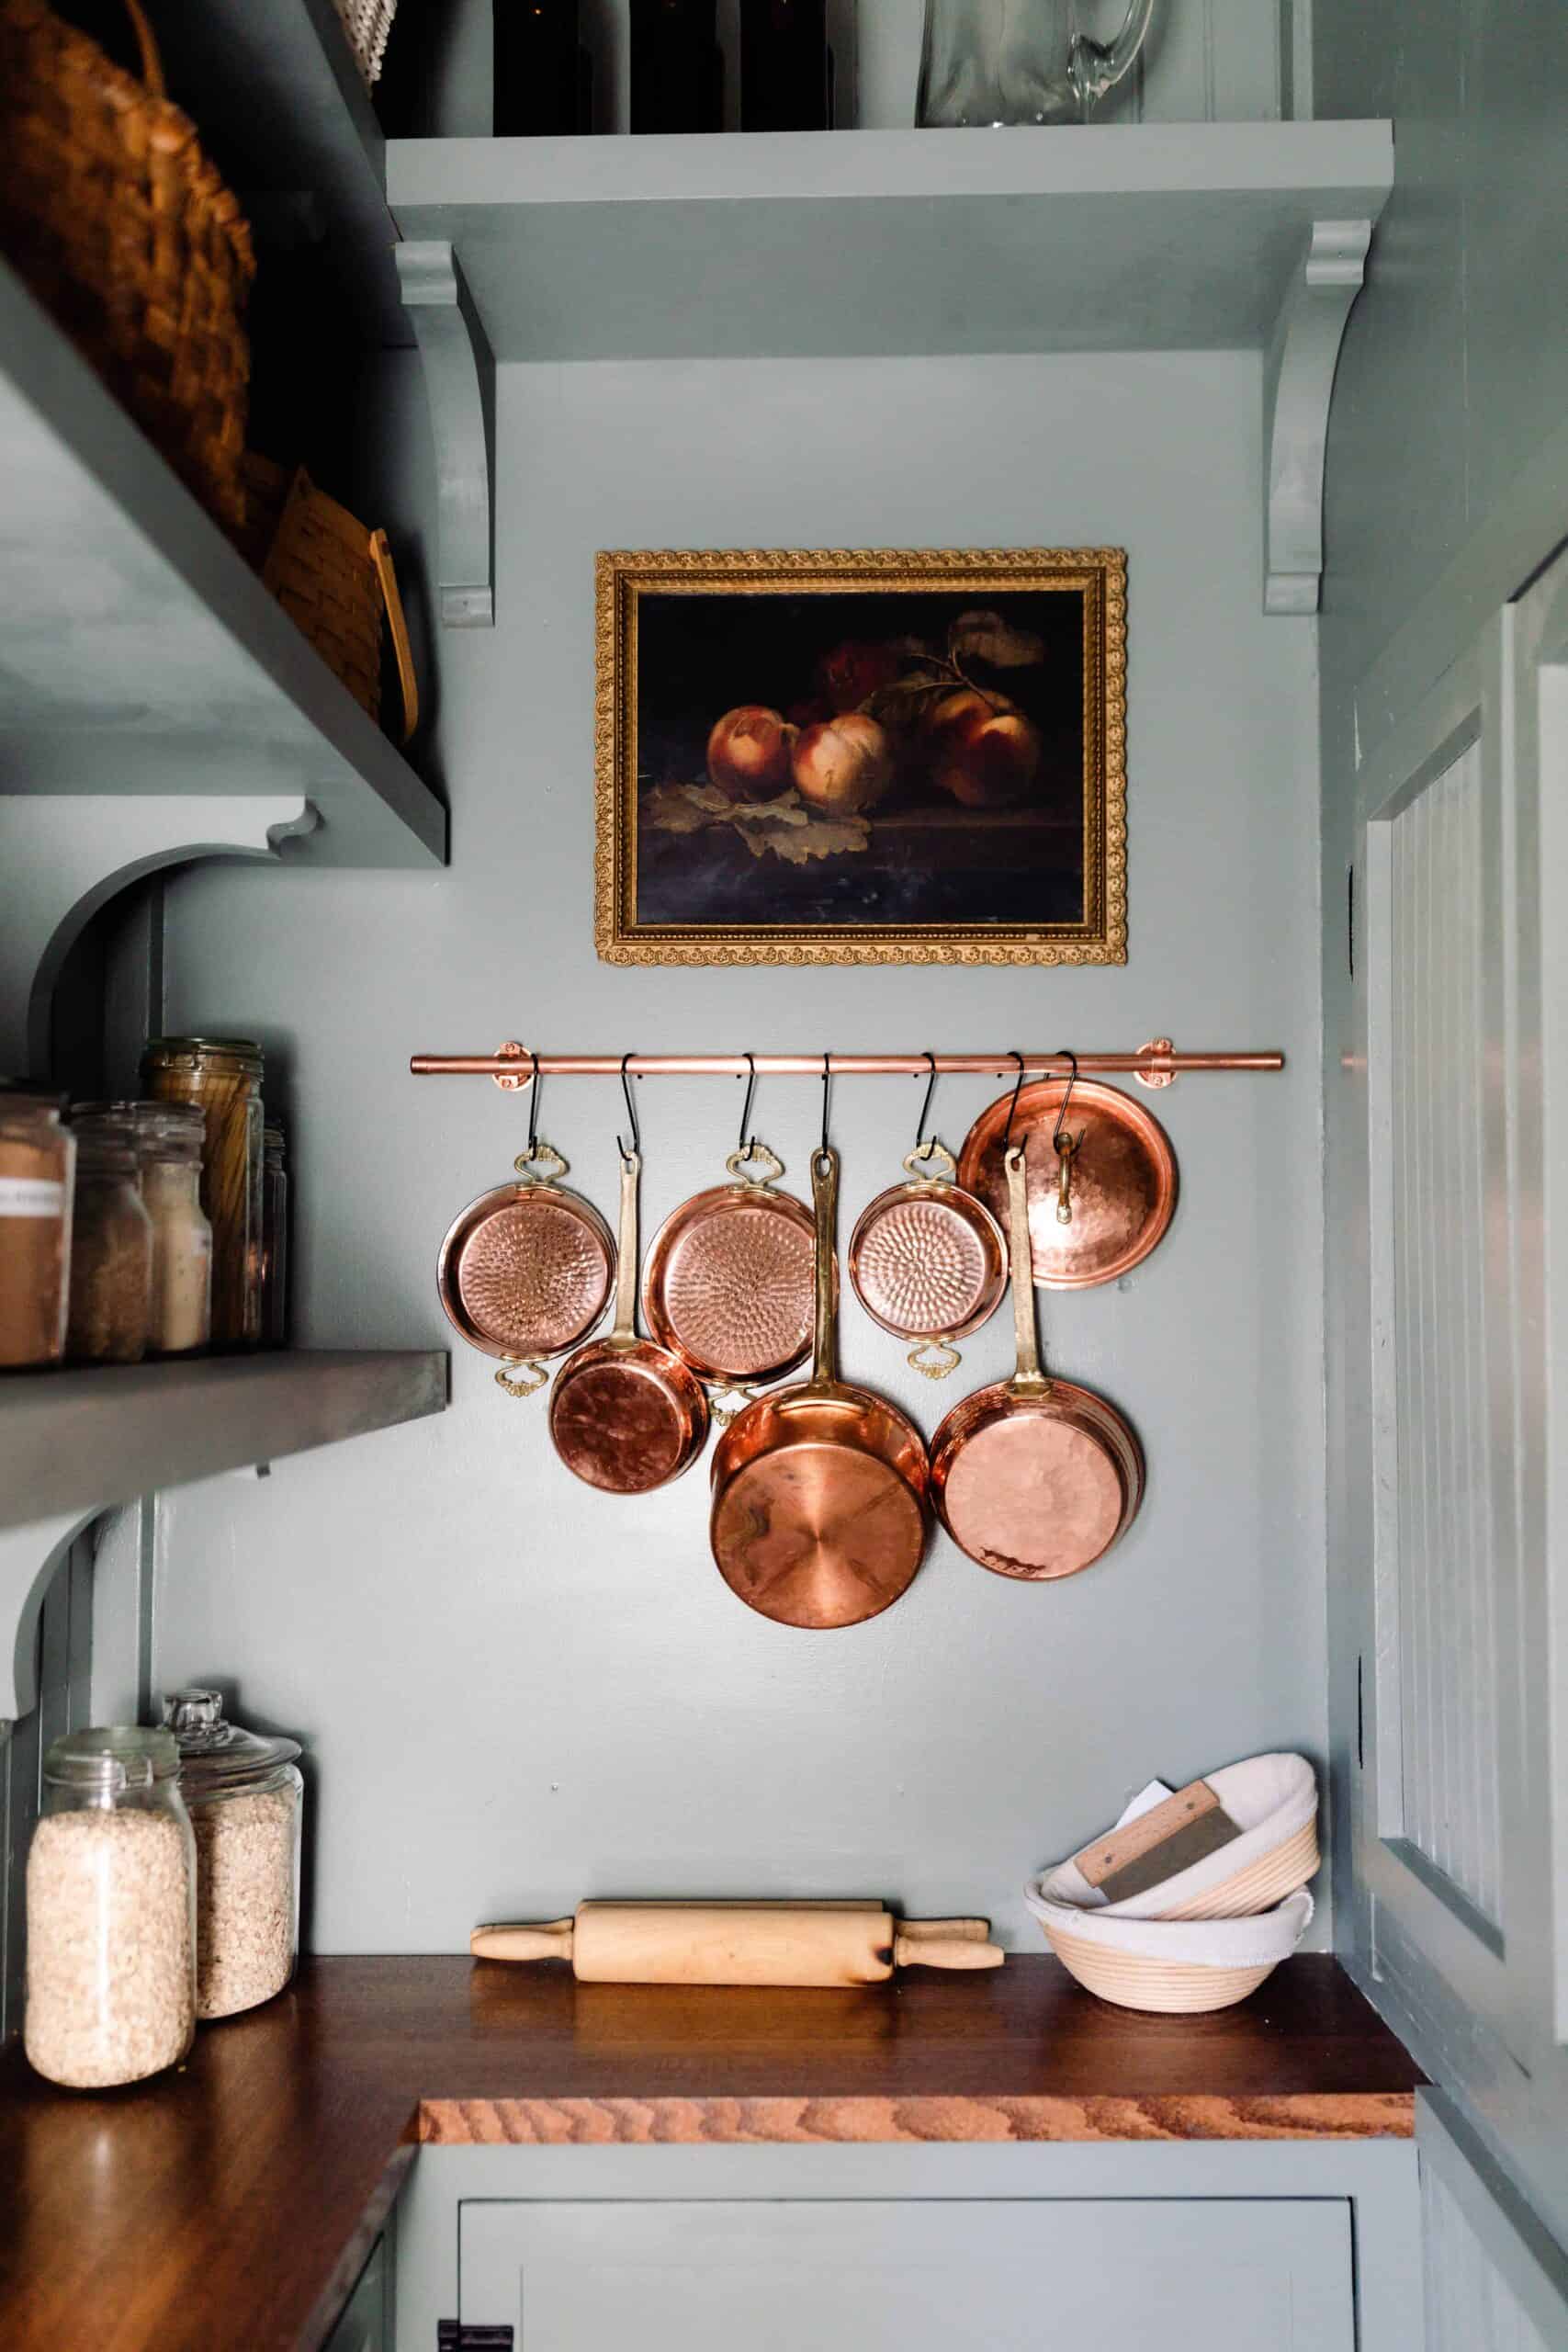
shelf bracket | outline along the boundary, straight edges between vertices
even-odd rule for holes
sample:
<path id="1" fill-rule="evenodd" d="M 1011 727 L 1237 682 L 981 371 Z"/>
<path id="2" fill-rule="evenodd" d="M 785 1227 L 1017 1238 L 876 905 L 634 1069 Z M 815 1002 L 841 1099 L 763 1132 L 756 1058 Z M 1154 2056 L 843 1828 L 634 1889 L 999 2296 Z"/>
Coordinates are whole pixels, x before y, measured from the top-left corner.
<path id="1" fill-rule="evenodd" d="M 1362 283 L 1372 226 L 1369 219 L 1315 220 L 1278 317 L 1264 374 L 1264 440 L 1266 465 L 1264 610 L 1271 614 L 1313 614 L 1318 609 L 1323 560 L 1323 499 L 1325 443 L 1331 398 L 1345 325 Z"/>
<path id="2" fill-rule="evenodd" d="M 6 875 L 6 916 L 0 927 L 0 1069 L 46 1071 L 51 1064 L 50 1021 L 53 989 L 65 956 L 91 916 L 118 890 L 153 871 L 208 856 L 276 857 L 285 838 L 313 831 L 319 819 L 312 803 L 297 793 L 274 796 L 0 795 L 0 870 Z"/>
<path id="3" fill-rule="evenodd" d="M 435 450 L 438 498 L 438 590 L 441 620 L 447 627 L 493 627 L 493 356 L 452 245 L 445 241 L 408 241 L 393 247 L 403 303 L 419 347 Z"/>
<path id="4" fill-rule="evenodd" d="M 12 1722 L 30 1713 L 37 1704 L 37 1629 L 43 1599 L 62 1555 L 75 1537 L 99 1515 L 99 1506 L 88 1510 L 75 1510 L 0 1532 L 0 1723 Z"/>

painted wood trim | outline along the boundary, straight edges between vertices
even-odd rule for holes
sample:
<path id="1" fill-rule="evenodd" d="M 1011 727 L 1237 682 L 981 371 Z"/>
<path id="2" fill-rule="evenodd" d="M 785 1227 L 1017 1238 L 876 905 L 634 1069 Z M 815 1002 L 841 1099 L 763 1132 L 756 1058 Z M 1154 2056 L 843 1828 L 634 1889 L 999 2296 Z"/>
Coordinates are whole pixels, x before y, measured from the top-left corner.
<path id="1" fill-rule="evenodd" d="M 1316 220 L 1280 311 L 1264 371 L 1264 431 L 1266 470 L 1264 611 L 1272 614 L 1312 614 L 1318 608 L 1323 564 L 1323 500 L 1325 456 L 1332 392 L 1346 322 L 1363 282 L 1372 223 L 1363 219 Z"/>
<path id="2" fill-rule="evenodd" d="M 44 1600 L 67 1549 L 97 1514 L 96 1506 L 92 1510 L 70 1510 L 33 1524 L 0 1531 L 0 1725 L 30 1713 L 39 1702 L 39 1681 L 37 1633 Z M 68 1692 L 70 1679 L 68 1667 L 59 1690 Z"/>
<path id="3" fill-rule="evenodd" d="M 1485 2255 L 1541 2336 L 1544 2345 L 1560 2345 L 1568 2339 L 1568 2254 L 1518 2190 L 1453 2099 L 1438 2090 L 1422 2090 L 1417 2109 L 1417 2143 L 1421 2165 L 1433 2167 L 1450 2191 Z"/>
<path id="4" fill-rule="evenodd" d="M 418 2139 L 424 2145 L 684 2145 L 1143 2142 L 1410 2139 L 1415 2132 L 1415 2093 L 1387 2092 L 1244 2098 L 1202 2096 L 1083 2098 L 1052 2097 L 754 2098 L 422 2099 L 419 2110 Z"/>
<path id="5" fill-rule="evenodd" d="M 492 354 L 452 245 L 441 240 L 402 242 L 394 249 L 401 296 L 420 352 L 436 457 L 438 507 L 437 579 L 441 620 L 447 627 L 493 627 L 493 429 L 494 365 Z"/>

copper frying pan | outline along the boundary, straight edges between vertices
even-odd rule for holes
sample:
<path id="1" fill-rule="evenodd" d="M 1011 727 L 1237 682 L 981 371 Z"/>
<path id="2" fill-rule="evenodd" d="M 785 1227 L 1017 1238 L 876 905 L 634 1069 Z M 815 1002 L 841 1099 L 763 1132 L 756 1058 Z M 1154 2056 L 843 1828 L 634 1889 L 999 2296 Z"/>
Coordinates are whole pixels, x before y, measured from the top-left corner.
<path id="1" fill-rule="evenodd" d="M 958 1181 L 1004 1219 L 1009 1215 L 1005 1152 L 1010 1139 L 1025 1146 L 1034 1283 L 1047 1288 L 1086 1287 L 1115 1280 L 1141 1262 L 1163 1238 L 1177 1204 L 1178 1180 L 1174 1153 L 1163 1126 L 1147 1109 L 1117 1088 L 1075 1077 L 1044 1079 L 998 1098 L 976 1119 L 960 1152 Z"/>
<path id="2" fill-rule="evenodd" d="M 1001 1229 L 986 1204 L 956 1183 L 957 1164 L 942 1143 L 933 1136 L 917 1146 L 902 1161 L 909 1181 L 881 1193 L 862 1213 L 852 1236 L 848 1261 L 851 1281 L 868 1316 L 894 1336 L 918 1342 L 906 1358 L 909 1366 L 933 1380 L 946 1377 L 961 1360 L 952 1342 L 979 1329 L 998 1306 L 1007 1284 L 1007 1250 Z"/>
<path id="3" fill-rule="evenodd" d="M 548 1180 L 567 1172 L 568 1163 L 552 1147 L 533 1139 L 513 1164 L 520 1181 L 494 1188 L 470 1203 L 452 1224 L 441 1246 L 437 1273 L 438 1295 L 451 1324 L 472 1347 L 504 1360 L 494 1378 L 509 1394 L 523 1397 L 547 1385 L 543 1363 L 581 1340 L 600 1320 L 609 1298 L 616 1255 L 609 1228 L 596 1208 L 579 1193 Z"/>
<path id="4" fill-rule="evenodd" d="M 931 1484 L 942 1522 L 962 1549 L 986 1569 L 1018 1580 L 1044 1581 L 1077 1573 L 1105 1555 L 1129 1527 L 1142 1501 L 1145 1465 L 1136 1437 L 1118 1411 L 1095 1393 L 1043 1374 L 1040 1363 L 1031 1271 L 1029 1209 L 1023 1146 L 1015 1142 L 1007 1151 L 1011 1276 L 1018 1357 L 1014 1378 L 981 1389 L 953 1409 L 937 1430 L 931 1448 Z"/>
<path id="5" fill-rule="evenodd" d="M 642 1285 L 642 1311 L 647 1329 L 660 1344 L 680 1355 L 699 1379 L 722 1386 L 781 1378 L 803 1361 L 811 1342 L 813 1284 L 812 1215 L 799 1199 L 773 1188 L 784 1164 L 753 1136 L 744 1142 L 725 1162 L 733 1182 L 705 1191 L 682 1204 L 664 1221 L 649 1250 Z"/>
<path id="6" fill-rule="evenodd" d="M 638 1151 L 622 1147 L 615 1318 L 608 1339 L 590 1341 L 571 1353 L 556 1375 L 549 1404 L 549 1428 L 555 1448 L 569 1470 L 593 1487 L 615 1493 L 645 1493 L 680 1476 L 702 1450 L 708 1430 L 708 1408 L 702 1385 L 682 1359 L 667 1348 L 637 1336 L 635 1320 L 637 1256 L 637 1187 L 641 1163 Z"/>
<path id="7" fill-rule="evenodd" d="M 728 1585 L 747 1604 L 775 1622 L 808 1628 L 840 1628 L 880 1613 L 900 1597 L 919 1567 L 927 1533 L 928 1459 L 923 1440 L 900 1410 L 869 1392 L 837 1378 L 834 1232 L 839 1162 L 826 1146 L 814 1156 L 815 1288 L 813 1370 L 809 1381 L 763 1396 L 748 1405 L 720 1438 L 715 1451 L 710 1533 L 715 1560 Z"/>

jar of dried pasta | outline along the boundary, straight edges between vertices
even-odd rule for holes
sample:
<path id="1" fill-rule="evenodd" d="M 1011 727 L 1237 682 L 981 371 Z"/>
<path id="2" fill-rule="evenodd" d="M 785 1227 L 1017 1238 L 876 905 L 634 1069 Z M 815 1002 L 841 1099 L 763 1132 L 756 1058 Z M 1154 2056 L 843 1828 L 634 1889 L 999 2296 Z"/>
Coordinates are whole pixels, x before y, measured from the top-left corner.
<path id="1" fill-rule="evenodd" d="M 222 1693 L 208 1688 L 187 1688 L 164 1694 L 164 1722 L 179 1745 L 183 1789 L 194 1829 L 197 1861 L 197 2015 L 203 2019 L 224 2018 L 267 2001 L 290 1981 L 297 1958 L 302 1788 L 298 1740 L 254 1734 L 224 1719 Z"/>
<path id="2" fill-rule="evenodd" d="M 148 1093 L 158 1101 L 191 1104 L 201 1109 L 204 1124 L 200 1203 L 213 1230 L 209 1335 L 215 1348 L 233 1348 L 257 1344 L 261 1339 L 263 1055 L 254 1041 L 236 1038 L 170 1037 L 149 1041 L 141 1066 Z"/>
<path id="3" fill-rule="evenodd" d="M 76 1120 L 77 1156 L 71 1249 L 67 1352 L 73 1363 L 139 1363 L 146 1350 L 151 1305 L 152 1224 L 141 1198 L 134 1133 L 129 1119 L 106 1114 Z"/>
<path id="4" fill-rule="evenodd" d="M 0 1078 L 0 1367 L 17 1368 L 59 1363 L 64 1352 L 68 1309 L 70 1241 L 76 1148 L 74 1136 L 62 1124 L 63 1096 L 24 1081 Z"/>
<path id="5" fill-rule="evenodd" d="M 139 2080 L 182 2062 L 192 2046 L 195 2024 L 195 1859 L 191 1825 L 180 1798 L 178 1746 L 168 1731 L 113 1726 L 77 1731 L 53 1742 L 44 1757 L 39 1813 L 26 1869 L 27 1956 L 24 2047 L 33 2067 L 51 2081 L 74 2088 L 102 2088 Z"/>

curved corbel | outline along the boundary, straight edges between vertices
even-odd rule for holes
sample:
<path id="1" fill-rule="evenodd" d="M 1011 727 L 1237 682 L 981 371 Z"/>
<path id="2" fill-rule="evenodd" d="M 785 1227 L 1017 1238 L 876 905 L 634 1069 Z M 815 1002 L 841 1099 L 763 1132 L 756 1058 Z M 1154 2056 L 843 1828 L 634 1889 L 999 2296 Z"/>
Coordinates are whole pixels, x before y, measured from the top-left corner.
<path id="1" fill-rule="evenodd" d="M 64 958 L 89 919 L 118 890 L 152 871 L 208 856 L 275 857 L 283 839 L 314 830 L 318 814 L 298 793 L 267 797 L 104 796 L 9 795 L 0 799 L 0 874 L 4 878 L 4 920 L 0 922 L 0 1069 L 45 1071 L 50 1064 L 49 1023 L 53 989 Z"/>
<path id="2" fill-rule="evenodd" d="M 445 626 L 493 626 L 493 356 L 452 246 L 448 242 L 413 240 L 393 247 L 403 304 L 419 346 L 435 452 L 438 498 L 437 569 L 440 615 Z"/>
<path id="3" fill-rule="evenodd" d="M 1323 562 L 1323 503 L 1325 452 L 1331 396 L 1345 325 L 1362 283 L 1372 222 L 1363 220 L 1314 221 L 1307 246 L 1280 312 L 1264 376 L 1264 437 L 1267 481 L 1265 509 L 1265 611 L 1275 614 L 1312 614 L 1318 608 Z"/>
<path id="4" fill-rule="evenodd" d="M 71 1544 L 99 1514 L 99 1505 L 87 1511 L 75 1511 L 0 1531 L 0 1721 L 13 1721 L 31 1712 L 38 1702 L 37 1676 L 38 1622 L 43 1600 L 53 1576 Z"/>

